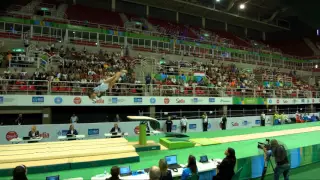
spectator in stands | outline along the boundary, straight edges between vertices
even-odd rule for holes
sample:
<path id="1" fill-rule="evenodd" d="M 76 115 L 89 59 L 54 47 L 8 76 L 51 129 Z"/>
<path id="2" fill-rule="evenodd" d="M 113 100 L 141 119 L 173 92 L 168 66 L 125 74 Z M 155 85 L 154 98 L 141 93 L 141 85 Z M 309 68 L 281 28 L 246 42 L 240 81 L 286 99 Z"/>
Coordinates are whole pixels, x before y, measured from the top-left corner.
<path id="1" fill-rule="evenodd" d="M 20 166 L 15 167 L 13 171 L 13 179 L 11 180 L 28 180 L 27 175 L 27 167 L 23 165 L 18 165 Z"/>
<path id="2" fill-rule="evenodd" d="M 168 170 L 168 166 L 165 160 L 164 159 L 160 159 L 159 162 L 160 174 L 161 172 L 160 180 L 173 180 L 172 174 L 170 170 Z"/>
<path id="3" fill-rule="evenodd" d="M 208 117 L 206 113 L 204 112 L 203 116 L 202 114 L 203 126 L 203 132 L 207 131 L 208 123 Z"/>
<path id="4" fill-rule="evenodd" d="M 78 123 L 79 119 L 74 113 L 70 118 L 71 125 L 72 124 Z"/>
<path id="5" fill-rule="evenodd" d="M 69 127 L 69 129 L 67 133 L 67 134 L 72 135 L 78 135 L 78 133 L 76 129 L 74 129 L 74 125 L 71 124 Z"/>
<path id="6" fill-rule="evenodd" d="M 184 115 L 183 117 L 180 121 L 181 129 L 181 133 L 185 132 L 186 134 L 187 130 L 187 126 L 188 122 L 186 117 Z"/>
<path id="7" fill-rule="evenodd" d="M 236 162 L 235 150 L 232 148 L 228 148 L 224 153 L 226 156 L 221 163 L 217 166 L 217 171 L 218 169 L 217 175 L 213 177 L 213 180 L 231 180 L 234 174 L 234 169 Z"/>
<path id="8" fill-rule="evenodd" d="M 113 166 L 110 171 L 111 177 L 106 179 L 107 180 L 120 180 L 119 176 L 120 172 L 120 168 L 117 166 Z"/>
<path id="9" fill-rule="evenodd" d="M 167 132 L 171 132 L 172 128 L 173 122 L 170 115 L 169 117 L 168 115 L 168 118 L 165 123 L 166 124 L 166 128 Z"/>
<path id="10" fill-rule="evenodd" d="M 116 114 L 115 119 L 114 117 L 114 122 L 122 122 L 122 120 L 119 115 L 120 114 Z"/>
<path id="11" fill-rule="evenodd" d="M 149 176 L 150 180 L 160 180 L 161 172 L 160 173 L 160 168 L 156 166 L 152 166 L 150 169 Z"/>
<path id="12" fill-rule="evenodd" d="M 181 180 L 185 180 L 193 178 L 193 177 L 198 176 L 198 171 L 197 167 L 196 158 L 192 155 L 190 155 L 188 159 L 188 164 L 186 168 L 184 168 L 182 173 Z M 195 179 L 197 179 L 196 177 Z"/>
<path id="13" fill-rule="evenodd" d="M 28 136 L 32 138 L 35 138 L 40 136 L 39 131 L 38 132 L 35 125 L 33 125 L 31 129 L 31 131 L 29 131 Z"/>
<path id="14" fill-rule="evenodd" d="M 110 133 L 121 133 L 121 130 L 118 126 L 118 124 L 114 124 L 114 126 L 110 131 Z"/>
<path id="15" fill-rule="evenodd" d="M 22 113 L 21 115 L 20 113 L 15 121 L 16 126 L 17 125 L 21 125 L 23 121 Z"/>

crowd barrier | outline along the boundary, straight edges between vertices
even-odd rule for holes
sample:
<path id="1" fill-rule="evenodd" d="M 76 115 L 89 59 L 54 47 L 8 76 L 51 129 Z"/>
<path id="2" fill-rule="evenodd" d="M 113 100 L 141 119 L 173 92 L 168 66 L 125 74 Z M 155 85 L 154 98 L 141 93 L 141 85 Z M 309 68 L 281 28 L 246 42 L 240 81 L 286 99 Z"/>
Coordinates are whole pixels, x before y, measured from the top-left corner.
<path id="1" fill-rule="evenodd" d="M 78 131 L 78 134 L 85 135 L 87 139 L 105 138 L 104 134 L 109 132 L 114 125 L 115 122 L 106 122 L 104 123 L 82 123 L 74 124 L 75 129 Z M 43 138 L 42 141 L 57 141 L 59 136 L 67 135 L 66 134 L 69 128 L 69 124 L 52 124 L 48 125 L 36 125 L 41 137 Z M 10 144 L 10 140 L 14 138 L 28 136 L 28 133 L 31 129 L 32 125 L 17 125 L 13 126 L 0 126 L 0 144 Z M 260 126 L 260 116 L 249 116 L 247 117 L 232 117 L 228 118 L 227 123 L 227 129 L 247 128 L 255 126 Z M 138 136 L 140 122 L 121 122 L 117 123 L 120 128 L 122 132 L 127 132 L 129 136 Z M 187 132 L 202 132 L 203 130 L 202 119 L 189 119 L 188 122 Z M 215 131 L 220 130 L 220 126 L 221 118 L 209 118 L 208 131 Z M 172 132 L 180 132 L 181 130 L 180 120 L 173 120 Z M 160 131 L 166 131 L 165 121 L 160 121 Z M 267 121 L 266 125 L 271 125 L 271 121 Z M 269 120 L 273 116 L 268 116 L 267 116 Z M 151 130 L 153 130 L 150 126 Z"/>
<path id="2" fill-rule="evenodd" d="M 320 98 L 320 91 L 298 90 L 270 89 L 261 90 L 246 88 L 224 88 L 218 87 L 196 86 L 165 85 L 158 84 L 128 83 L 118 83 L 111 89 L 106 92 L 106 95 L 112 96 L 195 96 L 202 97 L 200 96 L 211 97 L 250 97 L 273 98 Z M 0 79 L 0 94 L 28 94 L 32 95 L 36 94 L 43 95 L 47 94 L 55 95 L 53 94 L 66 95 L 86 95 L 89 89 L 92 89 L 101 84 L 98 82 L 64 81 L 33 80 L 14 79 Z"/>

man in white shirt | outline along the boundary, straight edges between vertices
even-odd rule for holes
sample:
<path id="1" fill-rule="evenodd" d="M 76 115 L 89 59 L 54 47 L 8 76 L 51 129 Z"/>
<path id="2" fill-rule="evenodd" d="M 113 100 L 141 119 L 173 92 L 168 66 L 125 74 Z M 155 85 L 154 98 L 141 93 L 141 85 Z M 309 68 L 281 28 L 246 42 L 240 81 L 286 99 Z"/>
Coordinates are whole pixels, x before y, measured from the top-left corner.
<path id="1" fill-rule="evenodd" d="M 78 118 L 74 113 L 70 118 L 70 122 L 73 124 L 78 122 Z"/>
<path id="2" fill-rule="evenodd" d="M 202 116 L 203 124 L 203 130 L 204 132 L 207 131 L 208 123 L 208 117 L 206 113 L 205 112 Z"/>
<path id="3" fill-rule="evenodd" d="M 187 128 L 187 123 L 188 125 L 187 119 L 184 115 L 183 117 L 180 121 L 181 127 L 181 133 L 185 132 L 186 134 Z"/>

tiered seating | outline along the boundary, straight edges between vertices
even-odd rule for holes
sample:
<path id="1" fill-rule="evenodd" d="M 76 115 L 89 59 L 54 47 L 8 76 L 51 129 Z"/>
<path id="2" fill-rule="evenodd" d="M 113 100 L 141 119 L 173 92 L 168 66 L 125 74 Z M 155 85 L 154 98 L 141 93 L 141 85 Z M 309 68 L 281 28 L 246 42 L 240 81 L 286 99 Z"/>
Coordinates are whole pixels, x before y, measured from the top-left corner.
<path id="1" fill-rule="evenodd" d="M 92 23 L 105 24 L 114 26 L 118 26 L 122 27 L 123 25 L 123 23 L 118 13 L 112 12 L 106 11 L 108 10 L 93 8 L 87 7 L 80 5 L 74 5 L 70 7 L 67 10 L 68 19 L 73 20 L 83 21 L 87 21 Z"/>
<path id="2" fill-rule="evenodd" d="M 165 31 L 161 33 L 164 33 L 169 35 L 184 36 L 182 37 L 198 38 L 196 34 L 195 34 L 188 28 L 183 25 L 172 22 L 165 21 L 151 18 L 149 18 L 148 21 L 152 24 L 156 26 L 158 26 L 162 27 Z M 161 32 L 161 30 L 159 29 L 157 30 Z"/>
<path id="3" fill-rule="evenodd" d="M 287 54 L 304 57 L 311 56 L 313 56 L 313 52 L 303 40 L 289 40 L 291 41 L 275 42 L 270 42 L 270 44 L 274 47 L 281 49 L 285 54 Z"/>
<path id="4" fill-rule="evenodd" d="M 215 31 L 215 33 L 219 35 L 221 37 L 232 40 L 233 41 L 235 45 L 243 47 L 250 47 L 250 44 L 244 40 L 241 39 L 235 35 L 229 32 L 223 31 Z"/>

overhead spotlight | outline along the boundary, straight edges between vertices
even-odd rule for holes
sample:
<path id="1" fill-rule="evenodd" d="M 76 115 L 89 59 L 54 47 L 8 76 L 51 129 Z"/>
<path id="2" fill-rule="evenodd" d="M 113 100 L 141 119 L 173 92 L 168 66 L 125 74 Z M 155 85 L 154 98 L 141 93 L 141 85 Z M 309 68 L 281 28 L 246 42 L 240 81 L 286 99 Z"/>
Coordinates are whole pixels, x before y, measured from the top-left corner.
<path id="1" fill-rule="evenodd" d="M 220 0 L 216 0 L 216 2 L 220 2 Z"/>
<path id="2" fill-rule="evenodd" d="M 239 8 L 241 9 L 245 9 L 245 4 L 240 4 Z"/>
<path id="3" fill-rule="evenodd" d="M 316 70 L 318 67 L 318 65 L 315 65 Z"/>

